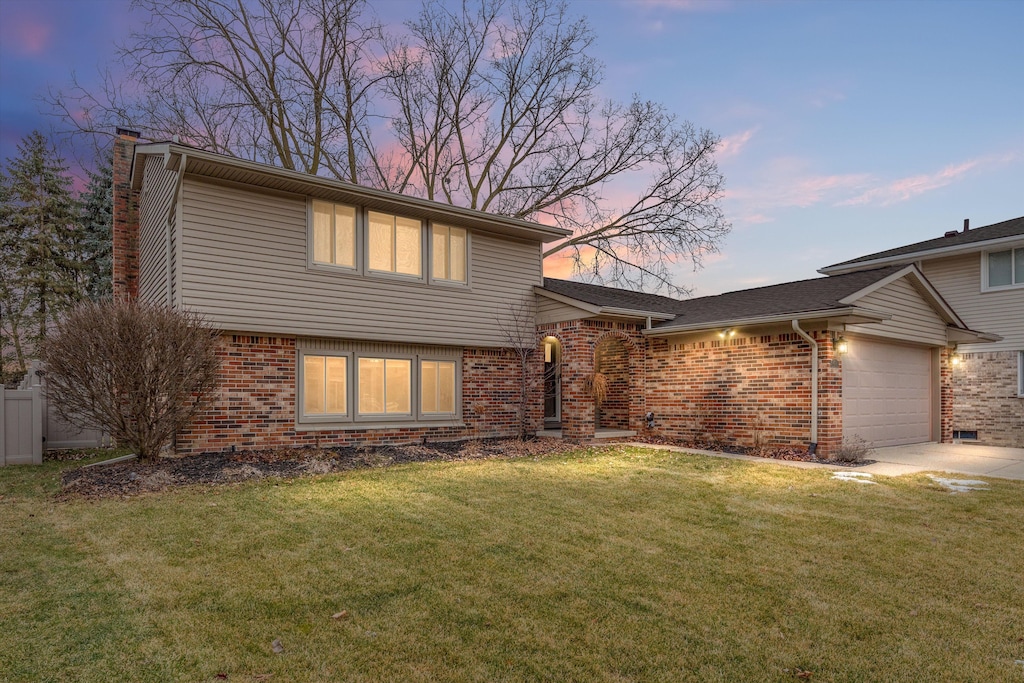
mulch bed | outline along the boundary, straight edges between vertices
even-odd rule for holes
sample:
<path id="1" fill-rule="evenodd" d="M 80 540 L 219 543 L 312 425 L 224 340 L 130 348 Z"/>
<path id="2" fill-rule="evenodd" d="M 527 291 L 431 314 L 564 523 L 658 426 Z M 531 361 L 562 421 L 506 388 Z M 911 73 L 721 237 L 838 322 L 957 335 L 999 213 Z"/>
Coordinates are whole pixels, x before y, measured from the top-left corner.
<path id="1" fill-rule="evenodd" d="M 482 459 L 527 457 L 576 450 L 580 445 L 555 439 L 537 438 L 523 441 L 511 439 L 488 439 L 418 445 L 330 448 L 285 448 L 239 451 L 235 453 L 209 453 L 179 457 L 165 457 L 150 464 L 136 460 L 63 471 L 58 499 L 124 497 L 191 485 L 220 485 L 272 477 L 287 478 L 409 463 L 435 461 L 458 461 Z"/>
<path id="2" fill-rule="evenodd" d="M 875 463 L 875 460 L 863 459 L 853 462 L 819 458 L 808 453 L 806 449 L 794 447 L 774 447 L 752 448 L 733 446 L 726 446 L 718 442 L 673 439 L 652 435 L 638 437 L 630 440 L 655 445 L 668 445 L 733 454 L 745 455 L 770 459 L 793 461 L 812 462 L 829 465 L 848 467 L 861 467 Z"/>

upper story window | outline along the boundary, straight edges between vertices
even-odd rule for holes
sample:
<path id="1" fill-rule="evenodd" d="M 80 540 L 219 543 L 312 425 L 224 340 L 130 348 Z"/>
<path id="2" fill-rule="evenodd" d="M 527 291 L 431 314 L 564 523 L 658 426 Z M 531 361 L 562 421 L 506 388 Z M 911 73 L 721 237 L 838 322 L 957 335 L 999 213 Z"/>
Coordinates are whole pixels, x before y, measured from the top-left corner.
<path id="1" fill-rule="evenodd" d="M 465 283 L 467 279 L 467 235 L 465 229 L 433 224 L 431 228 L 432 238 L 432 265 L 431 274 L 433 279 L 456 282 Z"/>
<path id="2" fill-rule="evenodd" d="M 313 261 L 317 263 L 338 265 L 349 268 L 356 268 L 356 208 L 349 206 L 319 201 L 312 201 L 312 223 Z"/>
<path id="3" fill-rule="evenodd" d="M 983 255 L 984 275 L 983 285 L 985 289 L 989 289 L 1024 285 L 1024 247 L 995 252 L 990 252 Z"/>
<path id="4" fill-rule="evenodd" d="M 368 268 L 373 271 L 396 273 L 417 276 L 422 275 L 422 223 L 418 220 L 372 211 L 368 211 Z"/>

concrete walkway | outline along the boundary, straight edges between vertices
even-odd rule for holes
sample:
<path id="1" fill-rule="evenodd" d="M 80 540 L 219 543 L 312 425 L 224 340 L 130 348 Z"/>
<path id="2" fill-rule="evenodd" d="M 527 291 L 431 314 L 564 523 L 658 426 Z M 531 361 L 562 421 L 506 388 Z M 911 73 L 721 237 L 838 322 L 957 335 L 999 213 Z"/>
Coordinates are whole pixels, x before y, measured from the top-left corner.
<path id="1" fill-rule="evenodd" d="M 870 465 L 852 468 L 813 462 L 777 460 L 674 446 L 639 443 L 628 443 L 633 446 L 661 449 L 806 469 L 820 468 L 861 472 L 887 476 L 897 476 L 931 471 L 1024 480 L 1024 448 L 995 447 L 963 444 L 944 444 L 928 443 L 873 449 L 866 457 L 878 461 Z"/>
<path id="2" fill-rule="evenodd" d="M 861 471 L 891 476 L 928 471 L 937 471 L 1020 480 L 1024 480 L 1024 448 L 997 447 L 968 444 L 951 444 L 924 443 L 918 444 L 873 449 L 867 457 L 879 461 L 874 464 L 857 469 Z"/>

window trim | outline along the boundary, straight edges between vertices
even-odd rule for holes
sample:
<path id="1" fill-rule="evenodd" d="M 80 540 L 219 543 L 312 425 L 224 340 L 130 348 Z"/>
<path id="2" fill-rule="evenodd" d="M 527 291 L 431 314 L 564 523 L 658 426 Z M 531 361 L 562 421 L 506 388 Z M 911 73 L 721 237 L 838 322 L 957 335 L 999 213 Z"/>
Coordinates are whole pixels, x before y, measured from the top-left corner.
<path id="1" fill-rule="evenodd" d="M 416 405 L 417 420 L 434 422 L 439 421 L 452 420 L 460 417 L 460 408 L 462 404 L 462 364 L 460 359 L 427 354 L 418 357 L 416 363 L 416 370 L 417 384 L 421 384 L 423 362 L 439 362 L 452 363 L 454 367 L 454 388 L 453 411 L 429 413 L 424 411 L 422 407 L 422 396 L 417 386 Z"/>
<path id="2" fill-rule="evenodd" d="M 429 283 L 449 287 L 469 288 L 471 285 L 472 241 L 471 237 L 472 231 L 466 227 L 431 221 L 428 226 L 426 242 L 428 246 L 428 252 L 426 256 L 426 261 L 429 267 Z M 434 270 L 434 230 L 435 226 L 446 228 L 450 230 L 454 228 L 463 230 L 465 234 L 465 280 L 454 280 L 435 276 Z M 449 247 L 449 261 L 450 259 L 450 245 Z"/>
<path id="3" fill-rule="evenodd" d="M 1017 394 L 1018 398 L 1024 398 L 1024 350 L 1017 351 L 1018 361 L 1018 389 Z"/>
<path id="4" fill-rule="evenodd" d="M 363 220 L 364 247 L 361 252 L 362 273 L 375 277 L 396 279 L 411 282 L 427 282 L 428 262 L 426 258 L 428 247 L 426 221 L 406 215 L 364 207 L 361 212 Z M 420 245 L 420 266 L 418 275 L 398 272 L 373 269 L 370 265 L 370 239 L 369 235 L 370 225 L 369 212 L 392 216 L 395 219 L 401 218 L 419 223 Z M 396 252 L 392 252 L 392 260 L 396 262 Z M 393 230 L 397 230 L 396 223 L 393 223 Z"/>
<path id="5" fill-rule="evenodd" d="M 981 252 L 981 292 L 992 292 L 1005 291 L 1019 289 L 1024 289 L 1024 277 L 1015 273 L 1016 253 L 1014 252 L 1020 251 L 1024 252 L 1024 246 L 1011 246 L 1004 248 L 998 248 Z M 1008 251 L 1012 254 L 1010 259 L 1011 267 L 1011 283 L 1006 285 L 999 285 L 993 286 L 989 285 L 989 255 L 1002 252 Z M 1012 282 L 1018 277 L 1022 277 L 1020 282 Z"/>
<path id="6" fill-rule="evenodd" d="M 383 354 L 368 352 L 354 353 L 355 360 L 352 373 L 355 402 L 352 411 L 354 423 L 402 422 L 413 422 L 416 418 L 418 407 L 418 379 L 416 370 L 418 365 L 415 354 Z M 410 388 L 409 403 L 410 411 L 406 413 L 361 413 L 358 406 L 360 377 L 359 372 L 359 363 L 360 359 L 379 359 L 385 361 L 385 368 L 387 360 L 410 360 Z M 385 372 L 385 391 L 387 381 Z"/>
<path id="7" fill-rule="evenodd" d="M 311 270 L 322 270 L 348 274 L 364 274 L 362 253 L 364 252 L 364 244 L 363 211 L 359 206 L 317 197 L 309 196 L 306 203 L 307 214 L 306 223 L 307 268 Z M 315 260 L 314 227 L 315 218 L 313 204 L 318 201 L 347 207 L 354 210 L 355 246 L 355 260 L 354 266 L 347 266 L 334 263 L 323 262 Z"/>
<path id="8" fill-rule="evenodd" d="M 352 379 L 353 353 L 346 351 L 300 349 L 298 353 L 296 408 L 298 424 L 323 424 L 352 423 L 354 412 L 353 408 L 354 390 Z M 307 415 L 304 410 L 305 374 L 305 359 L 306 355 L 311 356 L 331 357 L 346 357 L 346 406 L 347 410 L 346 414 L 330 413 Z"/>

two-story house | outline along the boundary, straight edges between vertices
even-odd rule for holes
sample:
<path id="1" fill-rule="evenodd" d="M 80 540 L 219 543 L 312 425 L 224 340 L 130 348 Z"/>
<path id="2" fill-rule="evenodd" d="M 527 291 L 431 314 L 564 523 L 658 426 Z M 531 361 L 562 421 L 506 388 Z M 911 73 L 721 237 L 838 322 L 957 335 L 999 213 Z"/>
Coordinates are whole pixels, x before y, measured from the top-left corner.
<path id="1" fill-rule="evenodd" d="M 565 230 L 313 176 L 171 143 L 139 144 L 136 135 L 122 130 L 114 147 L 114 293 L 198 311 L 220 335 L 222 381 L 215 403 L 174 441 L 179 453 L 280 446 L 392 443 L 517 434 L 525 420 L 530 429 L 580 440 L 652 430 L 669 437 L 707 439 L 738 446 L 805 446 L 827 455 L 844 437 L 860 436 L 875 446 L 952 439 L 951 349 L 959 343 L 996 339 L 972 331 L 914 263 L 855 270 L 851 273 L 685 300 L 542 277 L 542 245 L 565 237 Z M 534 352 L 524 375 L 513 347 L 524 335 Z"/>
<path id="2" fill-rule="evenodd" d="M 953 372 L 953 437 L 964 441 L 992 445 L 1024 447 L 1024 216 L 971 230 L 966 220 L 962 231 L 953 230 L 940 237 L 864 256 L 823 268 L 819 272 L 831 276 L 892 265 L 915 264 L 969 327 L 998 334 L 1002 339 L 979 343 L 961 342 L 957 348 L 958 363 Z"/>
<path id="3" fill-rule="evenodd" d="M 176 436 L 175 448 L 185 453 L 240 447 L 411 441 L 515 433 L 518 423 L 518 367 L 502 348 L 508 345 L 506 330 L 515 323 L 509 306 L 533 295 L 533 288 L 542 284 L 541 245 L 564 236 L 565 230 L 390 193 L 211 153 L 176 143 L 137 144 L 137 134 L 121 130 L 114 148 L 114 296 L 133 296 L 199 312 L 209 325 L 221 331 L 222 381 L 217 403 L 189 428 Z M 528 409 L 539 415 L 539 394 Z"/>

